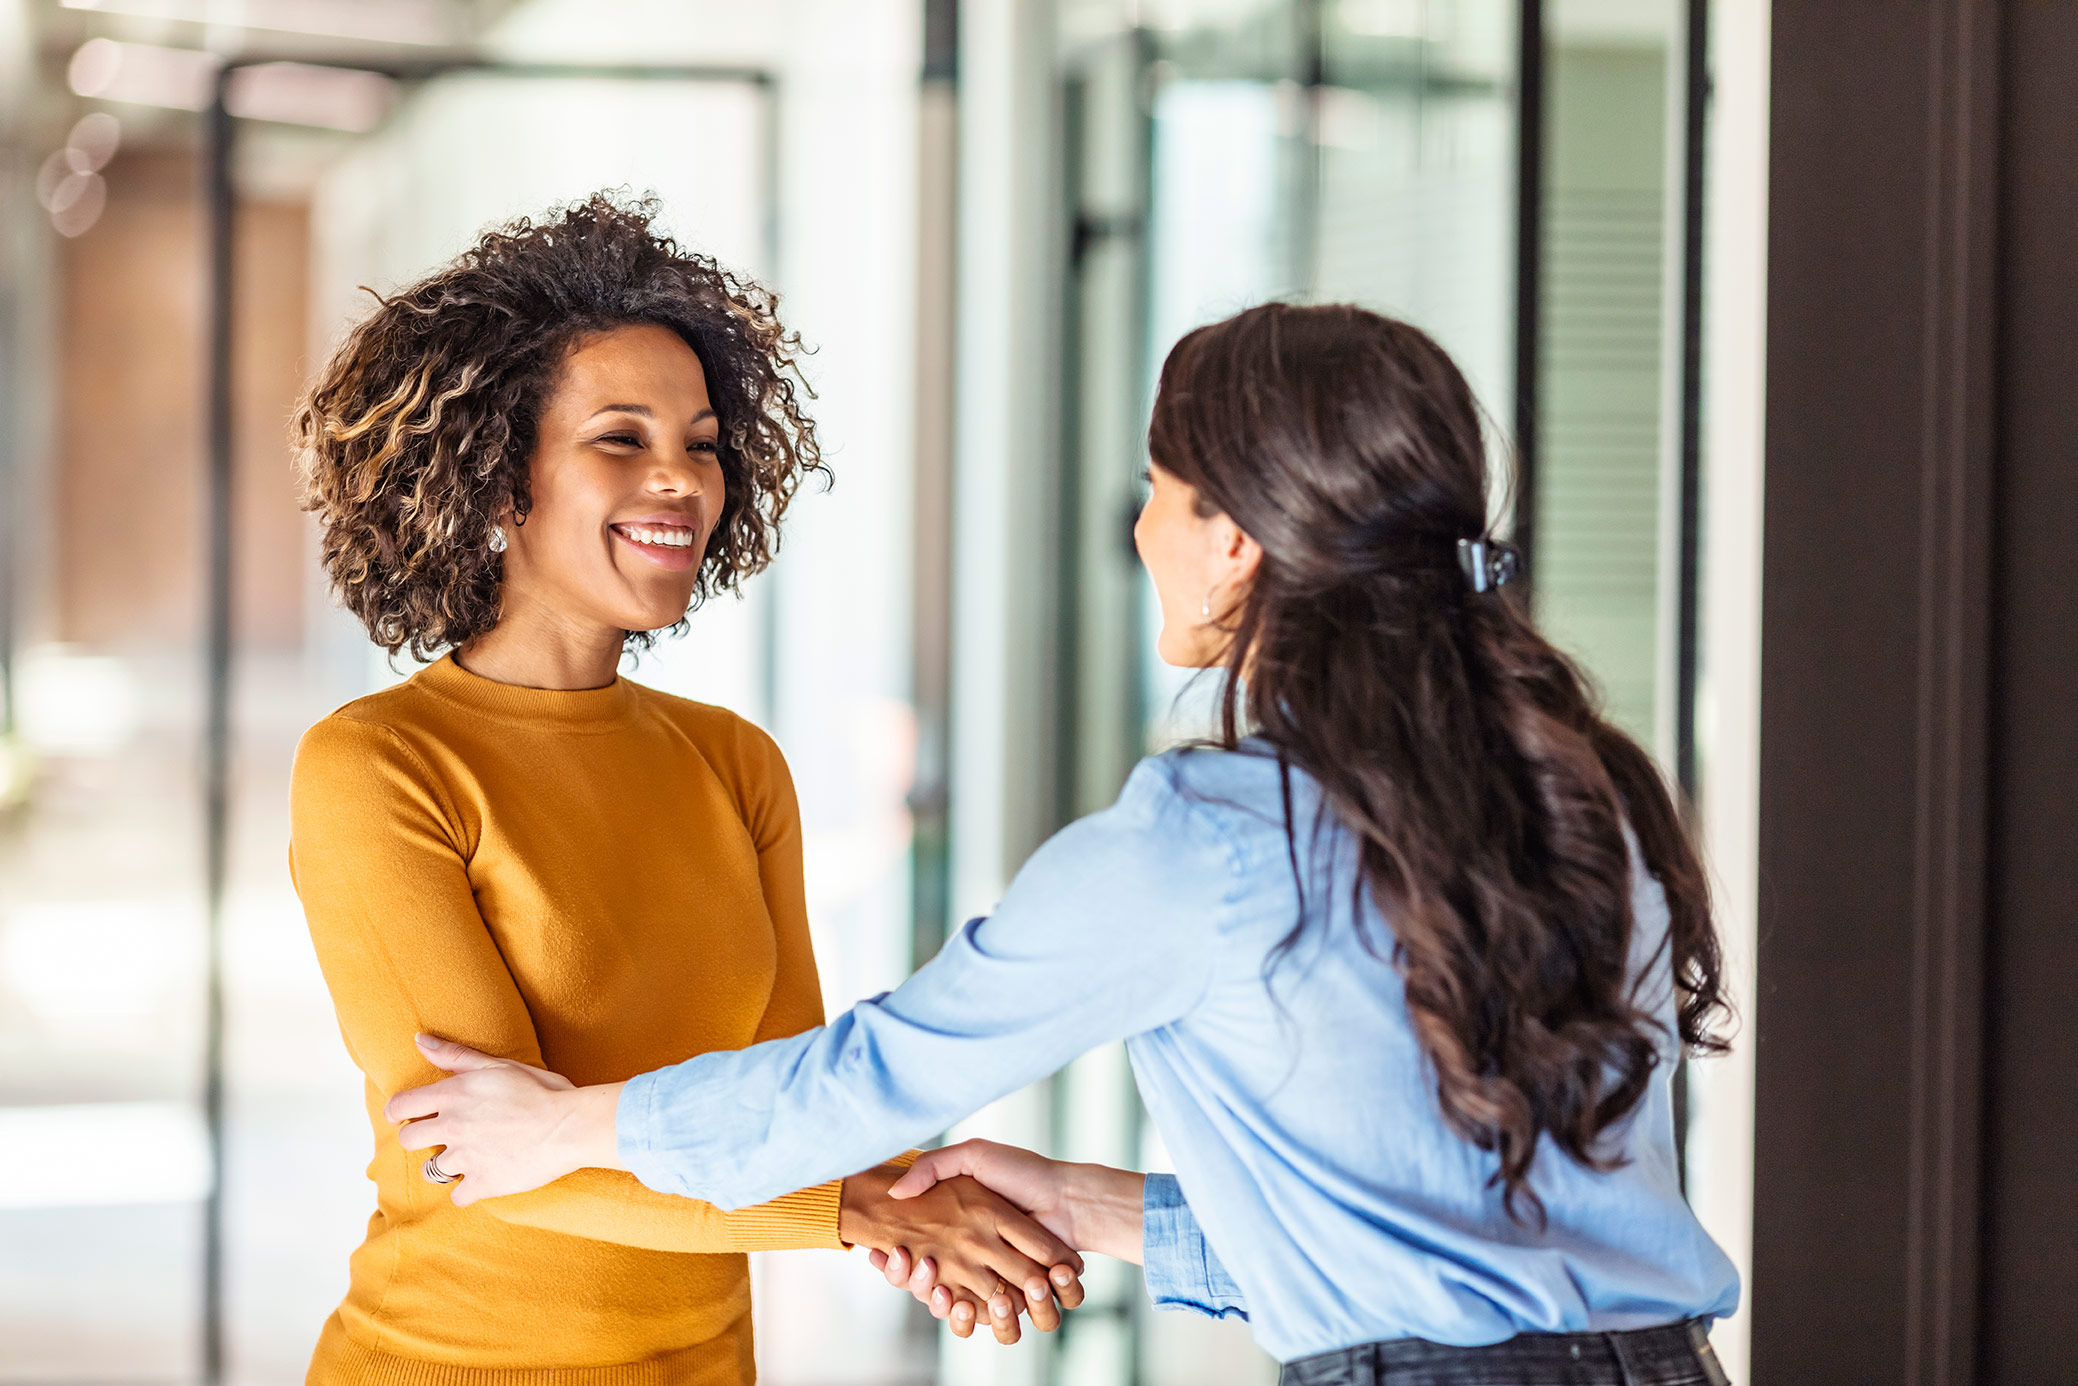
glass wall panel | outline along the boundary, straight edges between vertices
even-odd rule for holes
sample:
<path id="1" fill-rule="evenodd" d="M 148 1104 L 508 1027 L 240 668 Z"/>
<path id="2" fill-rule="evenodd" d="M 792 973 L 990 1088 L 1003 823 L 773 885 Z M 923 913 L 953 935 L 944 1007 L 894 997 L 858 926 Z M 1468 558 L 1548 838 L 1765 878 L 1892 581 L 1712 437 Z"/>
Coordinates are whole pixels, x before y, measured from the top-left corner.
<path id="1" fill-rule="evenodd" d="M 1669 253 L 1669 155 L 1681 146 L 1681 125 L 1669 119 L 1668 65 L 1681 15 L 1676 0 L 1618 4 L 1578 0 L 1555 8 L 1547 42 L 1544 249 L 1533 594 L 1538 619 L 1552 639 L 1580 660 L 1602 687 L 1610 716 L 1649 747 L 1661 744 L 1672 691 L 1662 668 L 1672 657 L 1663 632 L 1662 571 L 1675 406 L 1669 395 L 1668 322 L 1680 303 L 1666 281 L 1680 261 Z"/>
<path id="2" fill-rule="evenodd" d="M 1514 387 L 1516 136 L 1516 4 L 1484 0 L 1398 4 L 1392 0 L 1340 0 L 1325 7 L 1324 82 L 1317 99 L 1320 183 L 1311 296 L 1316 301 L 1350 301 L 1413 322 L 1437 338 L 1463 369 L 1481 403 L 1499 419 L 1509 419 Z"/>
<path id="3" fill-rule="evenodd" d="M 1174 30 L 1156 30 L 1152 137 L 1148 380 L 1174 341 L 1191 328 L 1271 298 L 1352 302 L 1411 321 L 1433 334 L 1456 357 L 1497 428 L 1493 441 L 1503 479 L 1514 390 L 1517 4 L 1514 0 L 1332 0 L 1284 6 L 1274 19 L 1263 7 L 1177 6 Z M 1158 613 L 1146 592 L 1141 613 L 1146 743 L 1154 747 L 1207 730 L 1215 679 L 1170 670 L 1152 656 Z"/>

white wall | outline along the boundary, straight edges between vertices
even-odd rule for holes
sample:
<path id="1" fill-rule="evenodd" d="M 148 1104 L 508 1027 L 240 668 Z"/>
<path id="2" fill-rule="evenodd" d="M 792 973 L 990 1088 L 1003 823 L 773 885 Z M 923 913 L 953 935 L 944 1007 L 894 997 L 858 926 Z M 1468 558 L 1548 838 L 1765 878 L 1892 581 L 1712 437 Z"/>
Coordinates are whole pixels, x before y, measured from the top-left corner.
<path id="1" fill-rule="evenodd" d="M 1767 224 L 1770 8 L 1765 0 L 1712 6 L 1713 95 L 1706 193 L 1704 512 L 1705 520 L 1699 717 L 1699 809 L 1739 1025 L 1731 1055 L 1691 1066 L 1688 1195 L 1700 1218 L 1738 1266 L 1744 1287 L 1741 1312 L 1718 1325 L 1712 1338 L 1733 1380 L 1748 1380 L 1752 1251 L 1754 1055 L 1758 1024 L 1754 966 L 1757 931 L 1759 681 Z"/>

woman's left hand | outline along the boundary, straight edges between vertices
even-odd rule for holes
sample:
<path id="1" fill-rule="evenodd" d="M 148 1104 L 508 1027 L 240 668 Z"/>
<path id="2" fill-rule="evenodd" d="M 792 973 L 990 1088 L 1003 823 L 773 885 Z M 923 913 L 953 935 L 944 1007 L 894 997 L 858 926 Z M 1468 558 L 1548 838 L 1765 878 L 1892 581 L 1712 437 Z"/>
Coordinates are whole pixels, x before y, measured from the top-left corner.
<path id="1" fill-rule="evenodd" d="M 416 1042 L 428 1061 L 456 1076 L 396 1094 L 384 1108 L 387 1120 L 404 1124 L 398 1138 L 409 1152 L 442 1147 L 437 1154 L 439 1170 L 458 1179 L 451 1196 L 456 1205 L 538 1188 L 582 1167 L 624 1168 L 618 1159 L 615 1120 L 621 1083 L 579 1089 L 557 1073 L 489 1055 L 452 1041 L 420 1034 Z"/>

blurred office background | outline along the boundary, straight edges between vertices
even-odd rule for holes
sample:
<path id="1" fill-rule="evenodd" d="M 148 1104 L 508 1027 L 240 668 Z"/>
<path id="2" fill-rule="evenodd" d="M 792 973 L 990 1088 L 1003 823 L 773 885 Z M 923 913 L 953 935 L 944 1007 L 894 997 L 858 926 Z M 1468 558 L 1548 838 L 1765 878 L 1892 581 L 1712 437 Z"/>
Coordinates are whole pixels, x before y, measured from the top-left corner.
<path id="1" fill-rule="evenodd" d="M 1153 659 L 1154 610 L 1129 542 L 1154 372 L 1183 330 L 1270 297 L 1353 301 L 1416 321 L 1456 354 L 1490 415 L 1498 522 L 1528 550 L 1535 610 L 1694 799 L 1745 1023 L 1737 1051 L 1683 1075 L 1687 1190 L 1761 1301 L 1715 1331 L 1734 1380 L 1769 1362 L 1769 1291 L 1801 1334 L 1805 1284 L 1862 1245 L 1894 1260 L 1916 1323 L 1900 1350 L 1960 1383 L 2014 1341 L 1990 1296 L 2035 1254 L 1994 1186 L 2006 1049 L 2070 1054 L 2067 1030 L 2017 1046 L 1984 1018 L 2062 886 L 2002 910 L 1982 872 L 1987 806 L 2051 788 L 1968 778 L 2020 736 L 1977 684 L 1926 684 L 1926 648 L 1960 669 L 1998 654 L 1990 560 L 1986 373 L 1942 364 L 2005 350 L 1944 319 L 1855 340 L 1960 385 L 1956 416 L 1901 416 L 1958 447 L 1954 488 L 1924 490 L 1911 543 L 1859 538 L 1936 576 L 1843 602 L 1836 630 L 1794 603 L 1841 555 L 1775 497 L 1845 505 L 1910 446 L 1857 463 L 1854 446 L 1806 458 L 1796 420 L 1836 418 L 1827 399 L 1776 406 L 1781 360 L 1821 380 L 1843 362 L 1812 323 L 1853 313 L 1855 228 L 1784 216 L 1828 194 L 1817 172 L 1783 198 L 1783 101 L 1822 123 L 1821 84 L 1861 39 L 1754 0 L 513 0 L 0 0 L 0 1211 L 0 1382 L 296 1382 L 369 1213 L 366 1120 L 285 872 L 287 768 L 304 726 L 398 676 L 327 598 L 283 438 L 292 400 L 369 296 L 440 265 L 488 225 L 606 187 L 657 195 L 674 234 L 773 285 L 803 337 L 837 488 L 797 504 L 779 564 L 630 668 L 636 678 L 741 710 L 778 736 L 800 782 L 817 947 L 831 1007 L 896 984 L 1064 821 L 1107 804 L 1135 759 L 1199 727 L 1204 695 Z M 952 1341 L 852 1256 L 758 1257 L 761 1373 L 776 1386 L 1260 1384 L 1276 1377 L 1241 1325 L 1152 1312 L 1133 1267 L 1094 1267 L 1091 1307 L 1016 1349 Z M 1986 139 L 1971 63 L 2072 39 L 2051 8 L 1905 1 L 1867 22 L 1927 109 L 1850 132 L 1912 151 L 1880 167 L 1901 187 Z M 1108 1050 L 977 1117 L 969 1128 L 1080 1158 L 1162 1166 L 1120 1050 Z M 1895 770 L 1975 805 L 1857 841 L 1906 901 L 1830 897 L 1799 864 L 1850 849 L 1826 836 L 1844 798 Z M 1762 691 L 1805 700 L 1860 639 L 1894 641 L 1867 680 L 1921 692 L 1899 757 L 1869 752 L 1845 703 L 1833 732 L 1762 721 Z M 1813 1110 L 1906 1122 L 1896 1197 L 1812 1248 L 1778 1231 L 1858 1185 L 1824 1163 L 1868 1133 L 1811 1127 Z M 1827 1012 L 1862 1020 L 1854 951 L 1907 962 L 1896 1046 L 1876 1019 L 1850 1044 L 1822 1031 Z M 1927 279 L 1987 296 L 1983 231 Z M 1939 202 L 1961 236 L 2002 192 L 1978 178 Z M 1797 955 L 1800 924 L 1831 908 L 1831 955 Z M 1841 1098 L 1813 1075 L 1879 1049 Z M 1882 184 L 1845 204 L 1883 234 Z M 1756 1007 L 1771 955 L 1798 970 Z M 1820 168 L 1827 140 L 1800 126 L 1793 148 Z M 1939 567 L 1941 522 L 1973 523 Z M 1885 289 L 1906 303 L 1941 299 L 1917 280 Z M 2027 685 L 2054 705 L 2063 665 Z"/>

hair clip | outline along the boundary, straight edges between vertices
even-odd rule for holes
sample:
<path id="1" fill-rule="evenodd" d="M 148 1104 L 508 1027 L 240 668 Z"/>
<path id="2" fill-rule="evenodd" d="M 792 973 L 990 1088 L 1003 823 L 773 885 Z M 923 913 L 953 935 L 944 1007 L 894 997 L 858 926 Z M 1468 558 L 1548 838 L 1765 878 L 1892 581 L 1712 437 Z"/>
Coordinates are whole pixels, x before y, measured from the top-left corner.
<path id="1" fill-rule="evenodd" d="M 1502 586 L 1520 575 L 1521 563 L 1519 550 L 1508 544 L 1497 541 L 1459 539 L 1457 546 L 1459 565 L 1473 592 L 1482 593 Z"/>

